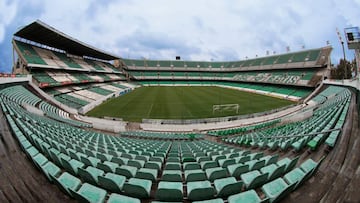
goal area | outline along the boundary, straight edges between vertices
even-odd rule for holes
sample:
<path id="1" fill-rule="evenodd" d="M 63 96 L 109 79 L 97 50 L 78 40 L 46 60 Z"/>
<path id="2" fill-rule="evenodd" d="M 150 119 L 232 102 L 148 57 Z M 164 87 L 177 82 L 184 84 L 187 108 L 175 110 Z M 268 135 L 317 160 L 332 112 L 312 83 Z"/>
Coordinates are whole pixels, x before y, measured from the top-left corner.
<path id="1" fill-rule="evenodd" d="M 239 111 L 239 104 L 216 104 L 218 105 L 213 105 L 213 114 L 218 113 L 229 112 L 236 111 L 237 115 Z"/>

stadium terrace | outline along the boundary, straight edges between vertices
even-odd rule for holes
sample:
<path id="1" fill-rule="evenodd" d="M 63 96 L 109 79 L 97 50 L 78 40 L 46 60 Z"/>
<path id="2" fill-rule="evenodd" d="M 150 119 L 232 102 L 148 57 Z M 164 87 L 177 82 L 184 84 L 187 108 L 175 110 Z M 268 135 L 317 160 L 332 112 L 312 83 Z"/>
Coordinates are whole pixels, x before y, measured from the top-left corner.
<path id="1" fill-rule="evenodd" d="M 242 202 L 356 202 L 360 199 L 358 186 L 360 182 L 359 88 L 328 80 L 332 46 L 327 46 L 237 61 L 210 61 L 155 60 L 122 58 L 82 42 L 38 20 L 15 32 L 13 38 L 14 67 L 11 74 L 0 74 L 1 133 L 0 146 L 0 202 L 127 202 L 131 203 L 150 202 L 156 203 L 167 202 L 229 203 Z"/>

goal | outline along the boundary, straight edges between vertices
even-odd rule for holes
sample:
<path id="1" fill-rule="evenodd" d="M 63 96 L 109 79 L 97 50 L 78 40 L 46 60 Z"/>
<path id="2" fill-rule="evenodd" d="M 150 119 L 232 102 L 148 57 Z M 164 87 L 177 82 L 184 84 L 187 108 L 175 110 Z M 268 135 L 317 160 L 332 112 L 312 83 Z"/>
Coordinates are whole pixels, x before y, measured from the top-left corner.
<path id="1" fill-rule="evenodd" d="M 213 114 L 217 113 L 221 113 L 226 112 L 236 111 L 237 115 L 239 111 L 239 104 L 220 104 L 218 105 L 213 105 Z"/>

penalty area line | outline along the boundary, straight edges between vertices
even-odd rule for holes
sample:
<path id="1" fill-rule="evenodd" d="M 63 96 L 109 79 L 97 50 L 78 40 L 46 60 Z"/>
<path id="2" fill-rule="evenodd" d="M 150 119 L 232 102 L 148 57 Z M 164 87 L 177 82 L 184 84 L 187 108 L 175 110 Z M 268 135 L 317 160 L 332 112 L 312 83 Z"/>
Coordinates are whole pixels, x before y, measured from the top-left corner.
<path id="1" fill-rule="evenodd" d="M 147 114 L 148 119 L 150 115 L 153 107 L 154 103 L 152 103 Z"/>

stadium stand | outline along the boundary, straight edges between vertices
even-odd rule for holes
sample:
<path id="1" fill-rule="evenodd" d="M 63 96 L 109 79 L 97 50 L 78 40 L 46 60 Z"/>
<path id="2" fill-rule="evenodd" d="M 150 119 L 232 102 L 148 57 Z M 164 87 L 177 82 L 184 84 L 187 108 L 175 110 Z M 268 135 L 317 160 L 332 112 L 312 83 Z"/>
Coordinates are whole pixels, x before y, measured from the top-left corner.
<path id="1" fill-rule="evenodd" d="M 19 50 L 19 56 L 24 58 L 26 63 L 33 65 L 31 66 L 41 65 L 42 68 L 67 69 L 72 70 L 70 69 L 75 69 L 81 71 L 102 72 L 115 73 L 119 73 L 121 72 L 111 65 L 103 62 L 97 61 L 92 61 L 88 59 L 84 59 L 79 57 L 75 58 L 72 58 L 64 53 L 53 51 L 33 45 L 16 40 L 13 40 L 14 48 Z"/>
<path id="2" fill-rule="evenodd" d="M 39 20 L 15 32 L 14 47 L 19 56 L 19 67 L 14 67 L 14 72 L 18 71 L 33 77 L 13 74 L 10 80 L 2 80 L 0 87 L 0 179 L 5 181 L 0 181 L 0 202 L 37 202 L 41 201 L 62 202 L 205 202 L 209 203 L 226 202 L 339 202 L 343 201 L 356 202 L 359 198 L 353 191 L 345 189 L 347 185 L 357 186 L 360 160 L 357 155 L 359 151 L 358 120 L 354 90 L 338 86 L 316 86 L 320 81 L 312 83 L 313 78 L 324 69 L 329 47 L 239 61 L 221 62 L 189 61 L 164 61 L 121 59 L 125 66 L 118 68 L 106 62 L 117 58 L 106 53 L 85 45 L 53 29 Z M 142 85 L 210 85 L 208 84 L 283 95 L 304 101 L 300 108 L 286 115 L 229 128 L 225 126 L 219 130 L 197 130 L 193 132 L 155 132 L 127 129 L 115 133 L 99 131 L 93 123 L 84 121 L 86 117 L 66 111 L 61 104 L 65 104 L 80 111 L 89 106 Z M 58 37 L 52 42 L 48 37 L 54 34 Z M 32 43 L 18 38 L 28 38 Z M 39 30 L 34 36 L 33 29 Z M 306 98 L 310 94 L 315 96 Z"/>

